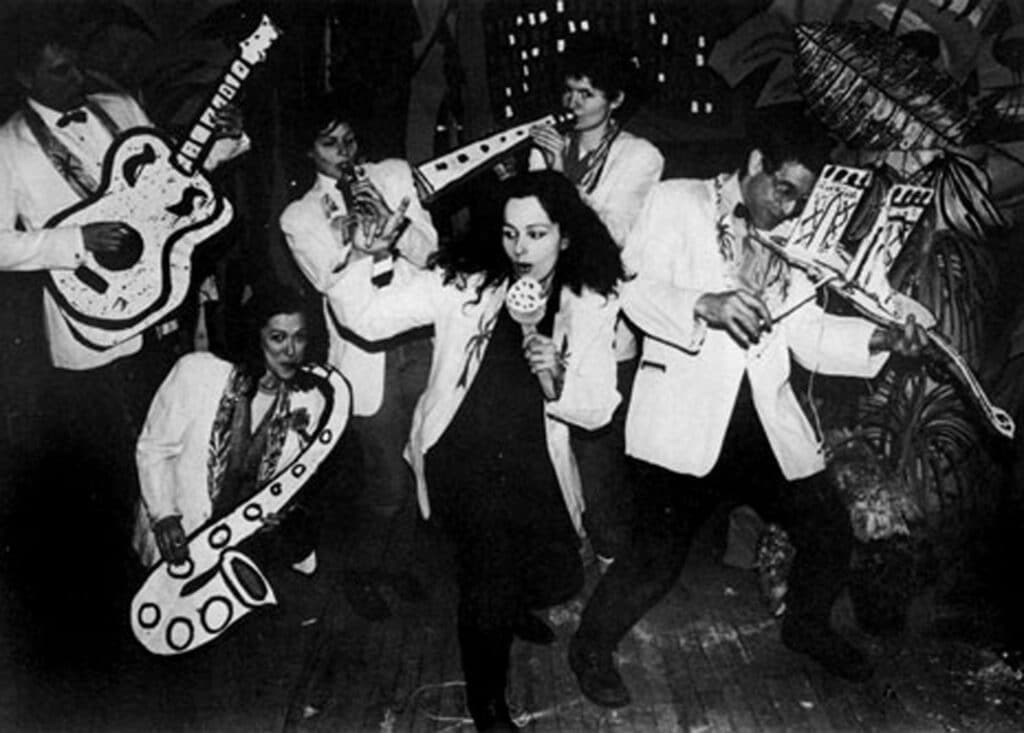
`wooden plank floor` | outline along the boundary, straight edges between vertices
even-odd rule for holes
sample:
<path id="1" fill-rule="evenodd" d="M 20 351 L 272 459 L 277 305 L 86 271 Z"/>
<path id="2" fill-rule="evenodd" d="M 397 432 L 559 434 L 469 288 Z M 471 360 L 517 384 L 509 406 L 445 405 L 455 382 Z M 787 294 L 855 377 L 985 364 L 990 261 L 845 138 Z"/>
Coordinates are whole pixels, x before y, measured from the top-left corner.
<path id="1" fill-rule="evenodd" d="M 111 653 L 90 659 L 73 658 L 50 666 L 38 664 L 27 646 L 19 642 L 0 672 L 0 730 L 221 731 L 323 733 L 341 731 L 426 732 L 472 730 L 465 708 L 454 626 L 455 598 L 449 547 L 437 531 L 417 520 L 411 507 L 388 529 L 384 551 L 394 564 L 415 568 L 430 592 L 426 601 L 409 603 L 387 590 L 393 616 L 375 623 L 355 615 L 344 596 L 339 579 L 346 552 L 341 529 L 328 527 L 318 573 L 310 580 L 285 569 L 271 578 L 282 605 L 255 613 L 217 643 L 181 658 L 159 659 L 147 655 L 120 629 L 99 646 Z M 1004 690 L 1001 703 L 970 682 L 971 673 L 994 661 L 981 649 L 919 636 L 883 641 L 856 632 L 849 609 L 839 604 L 835 621 L 879 663 L 875 680 L 859 686 L 829 676 L 808 659 L 785 649 L 779 641 L 779 626 L 762 605 L 752 573 L 719 564 L 721 548 L 711 530 L 700 538 L 677 588 L 632 630 L 619 648 L 618 661 L 635 703 L 613 712 L 584 700 L 566 661 L 566 645 L 577 624 L 582 605 L 599 577 L 592 566 L 582 595 L 546 614 L 558 640 L 548 648 L 519 642 L 514 645 L 509 700 L 521 728 L 536 732 L 613 731 L 761 732 L 1024 730 L 1024 690 L 1015 698 Z"/>

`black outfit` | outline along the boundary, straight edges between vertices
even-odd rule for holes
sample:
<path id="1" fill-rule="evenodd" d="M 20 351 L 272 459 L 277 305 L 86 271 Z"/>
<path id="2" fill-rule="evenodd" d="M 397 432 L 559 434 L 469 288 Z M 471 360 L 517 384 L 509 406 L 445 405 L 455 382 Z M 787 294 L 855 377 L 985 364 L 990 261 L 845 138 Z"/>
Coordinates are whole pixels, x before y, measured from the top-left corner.
<path id="1" fill-rule="evenodd" d="M 755 507 L 765 519 L 785 527 L 797 551 L 789 578 L 786 623 L 817 629 L 828 629 L 830 611 L 845 582 L 852 548 L 852 533 L 846 508 L 823 472 L 795 481 L 785 480 L 755 412 L 748 382 L 744 377 L 719 459 L 708 477 L 685 476 L 645 462 L 636 461 L 636 522 L 630 551 L 613 564 L 598 586 L 582 616 L 577 638 L 603 652 L 610 652 L 631 627 L 670 590 L 681 572 L 694 535 L 724 497 L 735 497 Z"/>
<path id="2" fill-rule="evenodd" d="M 547 607 L 568 600 L 582 588 L 583 574 L 576 536 L 547 451 L 542 390 L 522 354 L 522 329 L 502 308 L 477 375 L 452 422 L 426 456 L 426 476 L 437 517 L 454 542 L 459 590 L 458 631 L 469 706 L 478 727 L 485 728 L 503 708 L 513 630 L 529 610 Z M 554 310 L 551 306 L 538 330 L 550 333 Z"/>
<path id="3" fill-rule="evenodd" d="M 608 425 L 589 431 L 577 426 L 570 426 L 571 446 L 577 460 L 586 507 L 583 522 L 594 552 L 600 556 L 613 559 L 625 553 L 629 546 L 633 523 L 633 483 L 625 453 L 625 425 L 638 359 L 634 358 L 617 363 L 617 388 L 622 398 Z"/>

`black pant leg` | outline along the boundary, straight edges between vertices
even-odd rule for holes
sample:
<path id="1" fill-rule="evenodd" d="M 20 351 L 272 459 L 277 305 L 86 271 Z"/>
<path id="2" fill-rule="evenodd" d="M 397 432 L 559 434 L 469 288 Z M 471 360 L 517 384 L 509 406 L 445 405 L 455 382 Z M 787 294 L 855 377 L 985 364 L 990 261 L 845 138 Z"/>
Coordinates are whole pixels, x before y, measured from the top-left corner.
<path id="1" fill-rule="evenodd" d="M 766 516 L 777 521 L 788 533 L 796 551 L 788 580 L 787 613 L 794 618 L 811 623 L 828 624 L 832 607 L 847 581 L 853 544 L 853 536 L 848 511 L 825 472 L 820 472 L 809 477 L 782 485 L 775 501 L 778 514 Z"/>
<path id="2" fill-rule="evenodd" d="M 681 475 L 644 462 L 635 462 L 635 524 L 629 550 L 614 563 L 600 581 L 582 614 L 578 636 L 588 642 L 609 649 L 613 648 L 635 623 L 667 594 L 681 574 L 694 535 L 715 507 L 717 498 L 710 484 L 698 478 Z"/>

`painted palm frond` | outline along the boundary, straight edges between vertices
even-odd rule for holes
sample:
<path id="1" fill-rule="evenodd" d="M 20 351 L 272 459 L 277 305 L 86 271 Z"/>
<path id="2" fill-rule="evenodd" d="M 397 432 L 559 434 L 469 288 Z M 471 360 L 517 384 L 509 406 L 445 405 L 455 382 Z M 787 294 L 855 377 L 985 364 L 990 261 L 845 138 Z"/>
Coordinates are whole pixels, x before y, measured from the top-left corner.
<path id="1" fill-rule="evenodd" d="M 893 286 L 921 303 L 936 316 L 936 327 L 976 370 L 980 364 L 983 350 L 984 314 L 988 306 L 987 297 L 996 287 L 997 276 L 991 252 L 949 231 L 934 231 L 930 220 L 922 228 L 924 235 L 911 238 L 889 276 Z M 934 212 L 928 218 L 934 220 Z"/>
<path id="2" fill-rule="evenodd" d="M 953 80 L 907 49 L 900 41 L 874 26 L 859 24 L 826 25 L 822 24 L 803 24 L 795 27 L 797 50 L 795 65 L 798 86 L 812 111 L 835 133 L 851 147 L 875 150 L 927 150 L 960 145 L 972 124 L 966 101 Z"/>
<path id="3" fill-rule="evenodd" d="M 974 504 L 971 494 L 976 488 L 974 482 L 979 441 L 978 427 L 970 407 L 954 386 L 931 378 L 923 368 L 907 370 L 892 367 L 882 378 L 876 391 L 862 402 L 858 433 L 873 449 L 897 478 L 932 526 L 937 526 L 955 520 L 965 504 Z"/>
<path id="4" fill-rule="evenodd" d="M 990 196 L 992 186 L 988 175 L 980 165 L 965 156 L 951 152 L 947 152 L 915 175 L 915 182 L 936 189 L 935 204 L 940 223 L 950 230 L 972 242 L 983 242 L 995 231 L 1006 227 L 1007 223 Z"/>

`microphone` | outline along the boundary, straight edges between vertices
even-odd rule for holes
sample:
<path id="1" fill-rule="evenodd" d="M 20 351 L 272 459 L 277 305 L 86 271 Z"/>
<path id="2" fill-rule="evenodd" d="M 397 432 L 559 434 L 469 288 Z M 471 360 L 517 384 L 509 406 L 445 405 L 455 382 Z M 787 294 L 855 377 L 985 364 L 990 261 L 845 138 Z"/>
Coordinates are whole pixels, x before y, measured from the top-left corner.
<path id="1" fill-rule="evenodd" d="M 521 327 L 525 339 L 537 333 L 537 325 L 544 317 L 546 309 L 546 301 L 541 284 L 532 277 L 525 276 L 520 278 L 508 288 L 505 298 L 505 306 L 511 316 Z M 550 401 L 558 398 L 558 391 L 554 380 L 554 376 L 550 370 L 544 370 L 536 373 L 545 399 Z"/>

